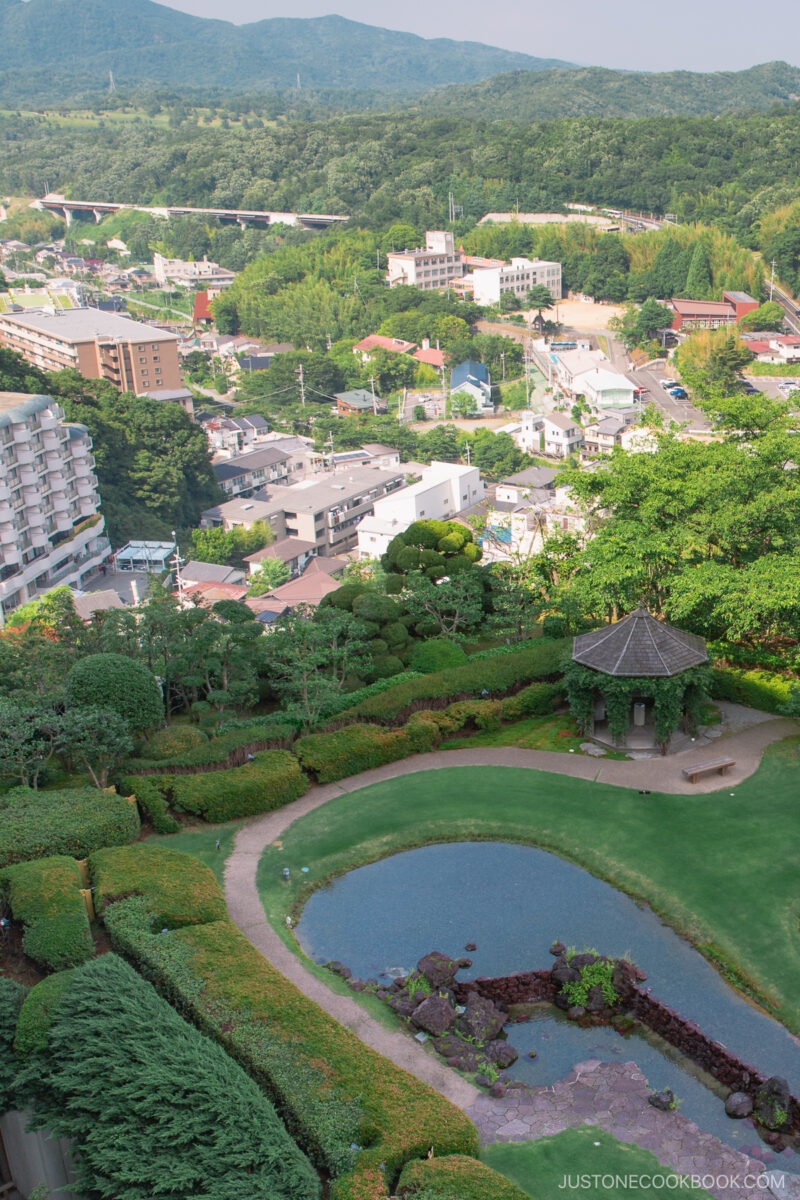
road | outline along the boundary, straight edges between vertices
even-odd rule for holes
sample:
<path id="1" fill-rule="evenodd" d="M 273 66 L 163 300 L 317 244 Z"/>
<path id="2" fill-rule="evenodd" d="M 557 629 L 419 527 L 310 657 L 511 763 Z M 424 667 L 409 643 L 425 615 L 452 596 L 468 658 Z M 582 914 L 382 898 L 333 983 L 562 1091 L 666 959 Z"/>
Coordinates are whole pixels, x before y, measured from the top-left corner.
<path id="1" fill-rule="evenodd" d="M 785 315 L 785 321 L 793 333 L 800 334 L 800 319 L 798 319 L 800 311 L 792 296 L 775 284 L 773 287 L 773 299 L 783 307 Z"/>
<path id="2" fill-rule="evenodd" d="M 663 363 L 634 370 L 628 370 L 628 355 L 622 343 L 614 339 L 613 335 L 608 334 L 608 342 L 611 359 L 614 369 L 624 374 L 639 386 L 646 389 L 642 399 L 643 406 L 653 402 L 666 415 L 669 420 L 685 426 L 689 432 L 708 433 L 711 427 L 708 418 L 688 401 L 675 398 L 662 388 L 661 384 L 665 378 L 675 378 L 674 369 L 667 359 Z"/>

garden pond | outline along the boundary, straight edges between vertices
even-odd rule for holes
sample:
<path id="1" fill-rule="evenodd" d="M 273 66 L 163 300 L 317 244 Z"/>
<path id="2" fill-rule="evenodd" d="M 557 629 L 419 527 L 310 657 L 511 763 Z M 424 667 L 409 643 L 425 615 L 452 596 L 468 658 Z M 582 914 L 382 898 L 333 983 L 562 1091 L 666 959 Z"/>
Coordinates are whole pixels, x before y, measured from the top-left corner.
<path id="1" fill-rule="evenodd" d="M 435 949 L 459 958 L 468 942 L 478 946 L 468 953 L 473 965 L 458 977 L 499 976 L 550 966 L 549 947 L 556 939 L 579 950 L 589 947 L 612 957 L 628 957 L 649 976 L 643 987 L 746 1062 L 765 1073 L 785 1076 L 794 1095 L 800 1094 L 800 1040 L 737 993 L 696 950 L 653 913 L 607 883 L 555 855 L 529 846 L 491 842 L 435 844 L 404 852 L 352 871 L 311 895 L 295 928 L 302 950 L 316 962 L 340 961 L 361 978 L 375 977 L 384 983 L 410 972 L 423 955 Z M 563 1078 L 576 1062 L 592 1058 L 604 1061 L 635 1061 L 655 1090 L 670 1086 L 679 1099 L 681 1112 L 734 1148 L 757 1150 L 766 1161 L 777 1162 L 749 1124 L 726 1117 L 723 1102 L 725 1091 L 679 1052 L 640 1026 L 624 1037 L 609 1027 L 580 1027 L 549 1003 L 532 1006 L 530 1022 L 508 1025 L 508 1037 L 520 1055 L 506 1075 L 538 1086 Z M 800 1174 L 800 1157 L 789 1150 L 780 1155 L 780 1167 Z"/>

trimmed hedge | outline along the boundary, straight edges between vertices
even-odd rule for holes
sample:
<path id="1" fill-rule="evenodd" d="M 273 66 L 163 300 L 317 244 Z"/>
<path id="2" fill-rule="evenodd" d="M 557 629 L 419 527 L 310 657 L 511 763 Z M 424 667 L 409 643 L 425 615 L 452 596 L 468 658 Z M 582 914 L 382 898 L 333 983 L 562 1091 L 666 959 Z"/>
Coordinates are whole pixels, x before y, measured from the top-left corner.
<path id="1" fill-rule="evenodd" d="M 272 748 L 284 748 L 290 746 L 296 735 L 296 728 L 288 723 L 265 723 L 254 721 L 216 734 L 210 738 L 197 730 L 201 736 L 199 740 L 170 756 L 149 755 L 129 759 L 127 765 L 131 772 L 149 771 L 169 773 L 170 768 L 224 765 L 230 764 L 231 757 L 238 751 L 256 752 Z M 194 727 L 183 727 L 187 732 Z M 172 731 L 162 729 L 161 733 L 167 733 Z M 144 748 L 149 749 L 153 739 Z M 161 743 L 156 743 L 157 750 Z"/>
<path id="2" fill-rule="evenodd" d="M 530 1200 L 528 1194 L 511 1181 L 491 1168 L 474 1159 L 459 1155 L 419 1160 L 407 1163 L 400 1176 L 397 1193 L 401 1200 L 412 1200 L 419 1195 L 428 1200 Z"/>
<path id="3" fill-rule="evenodd" d="M 146 777 L 135 776 L 123 778 L 120 782 L 121 791 L 126 795 L 133 795 L 145 820 L 150 824 L 154 832 L 160 834 L 169 834 L 179 831 L 181 825 L 169 814 L 167 801 L 157 783 Z"/>
<path id="4" fill-rule="evenodd" d="M 90 788 L 40 791 L 24 788 L 15 788 L 0 799 L 0 867 L 33 859 L 62 854 L 81 859 L 100 847 L 122 845 L 134 841 L 139 834 L 140 822 L 136 806 L 127 799 L 110 790 Z"/>
<path id="5" fill-rule="evenodd" d="M 741 704 L 764 711 L 779 714 L 788 700 L 791 687 L 798 682 L 793 677 L 755 670 L 746 671 L 733 668 L 711 668 L 710 673 L 709 693 L 712 698 Z"/>
<path id="6" fill-rule="evenodd" d="M 222 771 L 175 775 L 130 776 L 126 781 L 138 801 L 141 793 L 143 809 L 152 808 L 152 786 L 156 788 L 166 804 L 176 811 L 194 814 L 213 824 L 266 812 L 282 807 L 303 795 L 309 786 L 295 755 L 285 750 L 269 750 L 255 754 L 252 761 L 242 766 Z"/>
<path id="7" fill-rule="evenodd" d="M 321 1168 L 333 1175 L 332 1196 L 337 1200 L 385 1197 L 406 1161 L 424 1155 L 432 1145 L 436 1154 L 478 1154 L 477 1132 L 465 1115 L 438 1093 L 375 1052 L 315 1004 L 278 972 L 227 918 L 207 924 L 188 924 L 195 917 L 192 899 L 186 901 L 179 927 L 169 935 L 158 934 L 159 917 L 148 897 L 137 897 L 103 905 L 103 918 L 116 948 L 132 960 L 182 1012 L 189 1013 L 202 1030 L 218 1039 L 273 1096 L 296 1139 Z M 172 876 L 178 881 L 184 866 L 176 864 Z M 126 853 L 139 854 L 145 847 L 139 846 Z M 178 884 L 177 897 L 187 894 Z"/>
<path id="8" fill-rule="evenodd" d="M 542 682 L 532 684 L 513 695 L 505 698 L 501 701 L 502 719 L 508 721 L 516 721 L 528 716 L 548 715 L 565 703 L 566 693 L 563 682 L 547 683 Z"/>
<path id="9" fill-rule="evenodd" d="M 52 1012 L 42 1045 L 23 1060 L 14 1086 L 23 1107 L 33 1109 L 34 1121 L 55 1136 L 73 1140 L 81 1150 L 75 1161 L 76 1191 L 87 1196 L 113 1196 L 120 1200 L 140 1200 L 144 1196 L 203 1197 L 226 1200 L 260 1196 L 276 1200 L 318 1200 L 322 1187 L 314 1168 L 291 1139 L 270 1102 L 237 1062 L 180 1016 L 134 969 L 115 954 L 108 954 L 74 971 Z"/>
<path id="10" fill-rule="evenodd" d="M 70 668 L 65 681 L 65 699 L 68 708 L 95 707 L 109 709 L 119 714 L 133 732 L 141 732 L 164 721 L 164 705 L 160 690 L 153 673 L 142 663 L 123 654 L 111 653 L 97 653 L 80 659 Z"/>
<path id="11" fill-rule="evenodd" d="M 56 971 L 83 963 L 93 956 L 94 949 L 86 906 L 80 890 L 84 884 L 76 860 L 64 855 L 19 864 L 5 869 L 0 875 L 0 886 L 15 919 L 24 925 L 22 945 L 27 956 L 45 968 Z"/>
<path id="12" fill-rule="evenodd" d="M 195 750 L 208 741 L 207 735 L 198 726 L 182 724 L 163 728 L 157 731 L 148 738 L 144 748 L 146 752 L 142 757 L 161 762 L 181 757 Z"/>
<path id="13" fill-rule="evenodd" d="M 369 720 L 389 722 L 414 709 L 431 706 L 431 701 L 481 695 L 483 691 L 496 695 L 507 692 L 521 683 L 560 674 L 570 645 L 567 639 L 553 641 L 537 640 L 523 649 L 513 648 L 513 652 L 473 659 L 465 664 L 405 681 L 368 698 L 339 714 L 338 719 Z"/>
<path id="14" fill-rule="evenodd" d="M 418 644 L 413 650 L 410 662 L 412 667 L 417 671 L 427 674 L 459 666 L 468 661 L 466 654 L 461 646 L 444 638 L 434 638 Z"/>
<path id="15" fill-rule="evenodd" d="M 295 751 L 303 767 L 314 774 L 320 783 L 332 782 L 417 753 L 424 753 L 434 749 L 441 739 L 437 724 L 422 720 L 415 720 L 404 728 L 393 731 L 384 730 L 375 725 L 351 725 L 335 732 L 311 734 L 299 739 L 295 746 Z"/>
<path id="16" fill-rule="evenodd" d="M 135 846 L 96 851 L 88 861 L 93 885 L 96 911 L 100 917 L 107 906 L 123 898 L 146 894 L 159 929 L 218 921 L 227 915 L 227 908 L 212 871 L 197 859 L 166 847 L 139 844 Z"/>

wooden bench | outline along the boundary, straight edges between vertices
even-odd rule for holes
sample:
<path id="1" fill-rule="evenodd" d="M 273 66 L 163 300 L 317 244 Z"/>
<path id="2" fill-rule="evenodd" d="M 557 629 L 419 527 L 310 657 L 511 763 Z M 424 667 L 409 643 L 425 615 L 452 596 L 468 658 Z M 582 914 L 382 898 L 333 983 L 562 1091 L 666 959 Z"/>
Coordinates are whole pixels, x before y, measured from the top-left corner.
<path id="1" fill-rule="evenodd" d="M 683 768 L 683 774 L 686 779 L 693 783 L 700 777 L 717 772 L 722 775 L 726 774 L 729 768 L 735 766 L 735 760 L 728 758 L 724 758 L 705 763 Z"/>

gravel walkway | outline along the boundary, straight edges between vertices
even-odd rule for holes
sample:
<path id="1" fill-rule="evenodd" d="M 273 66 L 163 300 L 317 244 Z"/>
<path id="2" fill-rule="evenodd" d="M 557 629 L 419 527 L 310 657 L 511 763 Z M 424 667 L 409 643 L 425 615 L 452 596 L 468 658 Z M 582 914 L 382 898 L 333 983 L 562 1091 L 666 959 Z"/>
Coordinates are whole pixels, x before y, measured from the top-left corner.
<path id="1" fill-rule="evenodd" d="M 482 1135 L 488 1137 L 492 1122 L 486 1109 L 488 1097 L 403 1032 L 385 1028 L 351 997 L 333 992 L 310 972 L 268 924 L 256 886 L 256 871 L 261 854 L 293 822 L 341 794 L 360 790 L 374 783 L 422 771 L 461 766 L 508 766 L 543 770 L 624 787 L 679 794 L 732 790 L 757 769 L 764 749 L 773 742 L 799 732 L 798 723 L 782 719 L 766 719 L 755 725 L 730 732 L 711 748 L 693 748 L 679 754 L 642 761 L 612 761 L 562 753 L 511 748 L 439 751 L 406 759 L 327 785 L 314 787 L 299 800 L 275 812 L 253 819 L 239 830 L 225 869 L 225 894 L 230 916 L 251 943 L 305 994 L 374 1049 L 431 1086 L 481 1123 Z M 675 1153 L 688 1153 L 692 1136 L 696 1156 L 712 1144 L 720 1147 L 719 1174 L 726 1173 L 722 1165 L 734 1152 L 675 1114 L 655 1114 L 683 1132 Z M 682 767 L 718 757 L 724 753 L 736 758 L 736 765 L 726 777 L 710 776 L 693 785 L 682 778 Z M 564 1121 L 558 1128 L 583 1123 L 594 1112 L 588 1091 L 569 1119 L 555 1112 L 524 1133 L 525 1138 L 549 1133 L 551 1121 Z M 764 1200 L 765 1191 L 748 1193 L 740 1189 L 733 1193 L 714 1192 L 722 1200 Z M 638 1132 L 622 1140 L 637 1140 L 654 1136 L 650 1127 L 639 1129 L 638 1117 L 630 1129 Z M 603 1098 L 600 1113 L 611 1113 L 609 1131 L 614 1132 L 610 1095 Z M 518 1129 L 506 1120 L 505 1136 L 514 1137 Z M 523 1103 L 512 1098 L 491 1105 L 509 1106 Z M 594 1078 L 603 1082 L 609 1077 L 605 1067 Z M 640 1083 L 633 1085 L 631 1075 L 625 1087 L 634 1094 Z M 571 1075 L 555 1088 L 571 1087 Z"/>

